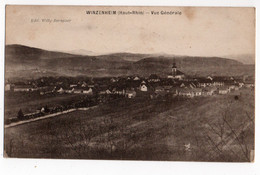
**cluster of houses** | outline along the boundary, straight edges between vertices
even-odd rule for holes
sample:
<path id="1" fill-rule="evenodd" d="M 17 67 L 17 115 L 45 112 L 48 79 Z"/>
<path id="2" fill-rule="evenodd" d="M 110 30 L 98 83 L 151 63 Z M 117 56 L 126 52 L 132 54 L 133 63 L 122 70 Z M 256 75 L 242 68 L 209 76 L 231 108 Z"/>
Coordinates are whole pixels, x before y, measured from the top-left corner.
<path id="1" fill-rule="evenodd" d="M 162 78 L 155 74 L 153 74 L 148 77 L 144 78 L 137 76 L 117 77 L 113 77 L 108 80 L 104 81 L 97 81 L 99 82 L 92 81 L 87 83 L 84 81 L 76 82 L 78 83 L 64 85 L 63 82 L 59 82 L 51 86 L 47 86 L 37 87 L 35 84 L 17 85 L 6 84 L 5 91 L 24 92 L 28 92 L 39 91 L 42 96 L 49 93 L 60 93 L 58 94 L 68 93 L 83 94 L 91 96 L 92 95 L 104 95 L 115 94 L 127 97 L 128 98 L 133 98 L 139 95 L 143 95 L 148 94 L 149 97 L 154 98 L 160 97 L 168 95 L 177 96 L 189 97 L 190 98 L 198 96 L 211 96 L 215 94 L 226 94 L 232 91 L 236 91 L 243 87 L 254 87 L 254 80 L 243 77 L 216 77 L 211 76 L 205 77 L 189 77 L 179 70 L 177 68 L 175 63 L 173 63 L 171 71 L 169 75 L 164 78 Z"/>

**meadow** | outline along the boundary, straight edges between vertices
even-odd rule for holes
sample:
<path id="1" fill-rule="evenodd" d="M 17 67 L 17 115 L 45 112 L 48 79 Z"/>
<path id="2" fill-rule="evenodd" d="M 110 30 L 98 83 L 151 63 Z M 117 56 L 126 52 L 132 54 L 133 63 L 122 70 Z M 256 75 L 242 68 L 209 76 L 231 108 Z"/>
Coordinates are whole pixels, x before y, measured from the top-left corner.
<path id="1" fill-rule="evenodd" d="M 32 113 L 36 112 L 36 110 L 46 106 L 51 107 L 63 105 L 67 104 L 69 102 L 78 101 L 85 96 L 78 94 L 53 94 L 55 93 L 44 95 L 40 95 L 39 92 L 32 92 L 28 93 L 24 92 L 5 92 L 5 99 L 4 97 L 5 103 L 5 120 L 9 119 L 10 118 L 16 118 L 19 110 L 21 109 L 22 110 L 24 114 Z"/>
<path id="2" fill-rule="evenodd" d="M 201 97 L 190 99 L 175 98 L 173 99 L 154 99 L 152 100 L 144 98 L 124 99 L 118 99 L 106 104 L 101 104 L 96 108 L 85 111 L 77 111 L 52 118 L 16 126 L 5 129 L 4 143 L 6 156 L 10 157 L 29 158 L 48 158 L 81 159 L 146 160 L 194 161 L 213 161 L 246 162 L 254 160 L 252 154 L 254 147 L 254 90 L 250 89 L 241 89 L 239 97 L 235 99 L 233 95 L 220 95 L 208 97 Z"/>

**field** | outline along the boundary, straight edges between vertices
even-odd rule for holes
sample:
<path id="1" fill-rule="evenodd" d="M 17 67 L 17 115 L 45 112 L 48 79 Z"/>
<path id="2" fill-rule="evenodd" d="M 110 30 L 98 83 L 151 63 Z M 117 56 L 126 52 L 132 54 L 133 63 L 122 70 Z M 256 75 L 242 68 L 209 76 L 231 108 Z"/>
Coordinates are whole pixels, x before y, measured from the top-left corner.
<path id="1" fill-rule="evenodd" d="M 68 101 L 78 101 L 84 95 L 76 94 L 56 94 L 40 95 L 39 92 L 32 92 L 28 93 L 24 92 L 5 92 L 5 119 L 16 117 L 19 110 L 22 109 L 22 110 L 24 114 L 36 112 L 36 110 L 47 105 L 49 107 L 57 106 L 66 104 Z"/>
<path id="2" fill-rule="evenodd" d="M 232 95 L 223 95 L 208 97 L 202 97 L 190 99 L 150 100 L 144 98 L 126 99 L 119 99 L 107 104 L 99 105 L 97 108 L 86 111 L 78 111 L 48 119 L 42 120 L 5 129 L 5 152 L 8 157 L 48 158 L 107 159 L 138 160 L 160 160 L 189 161 L 235 161 L 242 162 L 254 160 L 252 155 L 254 148 L 254 91 L 250 89 L 242 89 L 240 93 L 241 95 L 236 98 Z"/>

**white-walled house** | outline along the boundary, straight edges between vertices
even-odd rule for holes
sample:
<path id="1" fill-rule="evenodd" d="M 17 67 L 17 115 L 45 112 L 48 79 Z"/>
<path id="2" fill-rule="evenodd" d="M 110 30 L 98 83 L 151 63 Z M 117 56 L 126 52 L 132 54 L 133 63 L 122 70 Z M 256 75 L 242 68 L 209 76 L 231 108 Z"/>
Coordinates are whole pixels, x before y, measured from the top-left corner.
<path id="1" fill-rule="evenodd" d="M 106 92 L 106 94 L 112 94 L 112 92 L 108 89 L 104 92 Z"/>
<path id="2" fill-rule="evenodd" d="M 228 87 L 223 87 L 219 88 L 218 92 L 220 93 L 218 94 L 228 94 L 230 91 Z"/>
<path id="3" fill-rule="evenodd" d="M 143 83 L 140 87 L 140 91 L 146 92 L 147 90 L 148 92 L 148 89 L 146 85 L 144 84 Z"/>
<path id="4" fill-rule="evenodd" d="M 192 88 L 192 92 L 194 93 L 194 96 L 201 96 L 202 94 L 202 89 L 200 88 Z"/>
<path id="5" fill-rule="evenodd" d="M 155 74 L 151 74 L 148 79 L 148 82 L 160 82 L 160 77 L 159 76 Z"/>
<path id="6" fill-rule="evenodd" d="M 56 91 L 59 93 L 64 93 L 64 89 L 61 87 Z"/>
<path id="7" fill-rule="evenodd" d="M 133 80 L 136 81 L 141 79 L 137 76 L 135 76 Z"/>
<path id="8" fill-rule="evenodd" d="M 83 89 L 82 91 L 82 88 L 75 88 L 73 92 L 76 94 L 78 94 L 82 93 Z"/>
<path id="9" fill-rule="evenodd" d="M 30 85 L 15 85 L 14 88 L 14 92 L 27 92 L 36 91 L 37 89 L 37 88 Z"/>
<path id="10" fill-rule="evenodd" d="M 77 87 L 77 84 L 70 84 L 70 88 Z"/>
<path id="11" fill-rule="evenodd" d="M 74 92 L 74 88 L 68 88 L 70 89 L 66 89 L 65 92 L 68 93 L 73 93 Z"/>
<path id="12" fill-rule="evenodd" d="M 136 91 L 132 90 L 126 90 L 125 95 L 129 98 L 134 98 L 136 95 Z"/>
<path id="13" fill-rule="evenodd" d="M 179 96 L 190 97 L 190 98 L 194 97 L 194 92 L 193 94 L 191 90 L 186 88 L 187 89 L 182 88 L 184 89 L 180 89 L 178 93 Z"/>
<path id="14" fill-rule="evenodd" d="M 5 87 L 5 91 L 10 91 L 11 89 L 11 85 L 10 84 L 6 84 Z"/>
<path id="15" fill-rule="evenodd" d="M 92 88 L 87 89 L 89 90 L 84 89 L 86 90 L 83 90 L 83 93 L 86 94 L 92 95 L 93 93 L 93 92 Z"/>

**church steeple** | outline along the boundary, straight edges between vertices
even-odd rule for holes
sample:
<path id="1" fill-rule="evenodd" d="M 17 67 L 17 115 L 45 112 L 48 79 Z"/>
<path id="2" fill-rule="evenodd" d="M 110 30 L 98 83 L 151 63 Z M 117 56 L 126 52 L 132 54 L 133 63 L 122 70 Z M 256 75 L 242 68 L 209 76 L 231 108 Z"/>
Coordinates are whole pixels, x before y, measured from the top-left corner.
<path id="1" fill-rule="evenodd" d="M 172 75 L 173 77 L 176 76 L 177 70 L 177 68 L 175 60 L 173 58 L 172 71 Z"/>

